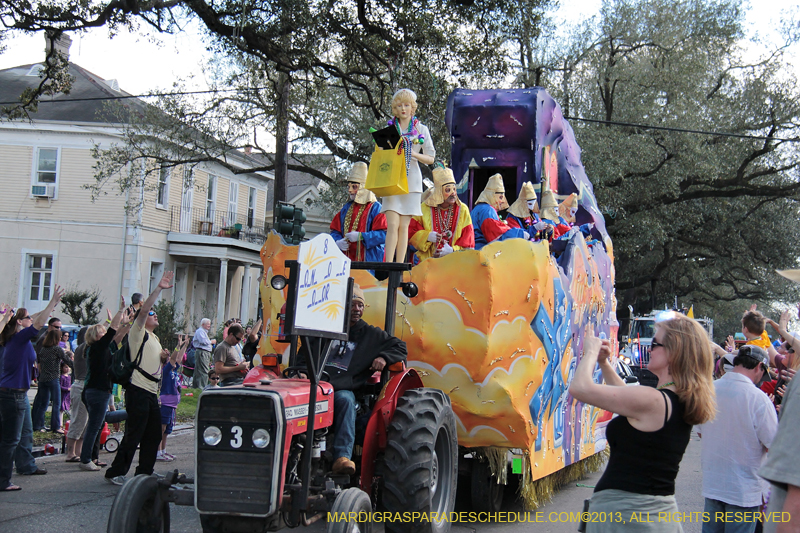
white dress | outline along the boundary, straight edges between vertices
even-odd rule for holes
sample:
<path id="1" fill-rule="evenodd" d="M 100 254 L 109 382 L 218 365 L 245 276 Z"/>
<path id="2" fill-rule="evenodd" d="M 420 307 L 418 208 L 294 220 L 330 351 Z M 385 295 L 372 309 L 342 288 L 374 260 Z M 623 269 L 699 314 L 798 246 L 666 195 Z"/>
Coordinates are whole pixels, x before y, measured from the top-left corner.
<path id="1" fill-rule="evenodd" d="M 401 215 L 414 216 L 421 216 L 421 196 L 423 191 L 422 182 L 422 175 L 419 167 L 419 163 L 415 158 L 411 158 L 410 164 L 408 170 L 408 177 L 409 193 L 404 195 L 389 196 L 381 198 L 382 207 L 380 212 L 393 211 Z M 419 134 L 424 137 L 424 144 L 412 144 L 412 151 L 417 153 L 421 152 L 435 158 L 435 150 L 429 130 L 426 126 L 420 123 L 418 127 Z"/>

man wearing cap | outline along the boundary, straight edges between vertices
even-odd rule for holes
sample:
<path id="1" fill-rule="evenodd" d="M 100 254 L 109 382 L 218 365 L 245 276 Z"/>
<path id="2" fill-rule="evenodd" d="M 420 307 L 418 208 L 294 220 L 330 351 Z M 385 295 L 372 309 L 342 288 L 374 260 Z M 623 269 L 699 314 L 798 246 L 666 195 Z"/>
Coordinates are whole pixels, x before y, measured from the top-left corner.
<path id="1" fill-rule="evenodd" d="M 333 449 L 335 460 L 331 470 L 335 473 L 352 475 L 355 471 L 355 464 L 351 459 L 355 438 L 356 403 L 354 391 L 364 387 L 375 371 L 381 371 L 387 365 L 406 360 L 407 350 L 405 343 L 381 329 L 370 325 L 361 319 L 365 304 L 363 291 L 355 284 L 352 298 L 349 335 L 346 344 L 334 340 L 325 369 L 329 376 L 328 381 L 334 386 L 334 442 Z"/>
<path id="2" fill-rule="evenodd" d="M 442 257 L 458 250 L 475 248 L 475 241 L 471 217 L 467 206 L 458 199 L 455 180 L 452 171 L 439 163 L 433 171 L 434 185 L 421 205 L 422 215 L 414 217 L 409 226 L 409 243 L 416 249 L 415 264 L 432 257 Z"/>
<path id="3" fill-rule="evenodd" d="M 775 410 L 767 395 L 757 387 L 768 377 L 769 356 L 764 349 L 753 345 L 745 345 L 740 348 L 733 361 L 733 368 L 714 382 L 717 406 L 717 417 L 711 421 L 696 428 L 702 439 L 703 495 L 705 499 L 705 510 L 710 521 L 703 523 L 703 533 L 752 533 L 756 526 L 756 513 L 768 493 L 768 483 L 757 474 L 758 470 L 777 433 L 778 422 Z M 742 513 L 736 521 L 722 519 L 725 513 Z"/>
<path id="4" fill-rule="evenodd" d="M 505 191 L 501 174 L 495 174 L 489 178 L 487 185 L 478 198 L 471 214 L 475 238 L 475 249 L 479 250 L 491 242 L 505 240 L 511 238 L 519 238 L 528 239 L 530 234 L 519 228 L 511 228 L 499 219 L 498 212 L 509 207 L 505 197 Z"/>
<path id="5" fill-rule="evenodd" d="M 385 215 L 381 213 L 381 205 L 373 193 L 365 188 L 368 166 L 362 162 L 357 162 L 353 166 L 347 179 L 347 184 L 349 200 L 332 220 L 330 227 L 330 234 L 336 241 L 337 245 L 347 257 L 354 261 L 383 262 L 387 223 Z"/>

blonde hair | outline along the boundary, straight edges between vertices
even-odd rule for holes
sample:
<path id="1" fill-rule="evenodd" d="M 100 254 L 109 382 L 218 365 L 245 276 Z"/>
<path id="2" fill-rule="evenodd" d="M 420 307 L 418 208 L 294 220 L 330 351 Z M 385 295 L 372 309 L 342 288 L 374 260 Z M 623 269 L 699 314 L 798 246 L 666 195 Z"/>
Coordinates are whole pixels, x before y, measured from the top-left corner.
<path id="1" fill-rule="evenodd" d="M 98 341 L 106 332 L 105 327 L 101 324 L 96 324 L 89 327 L 85 334 L 84 340 L 87 345 L 90 345 Z"/>
<path id="2" fill-rule="evenodd" d="M 704 423 L 713 419 L 716 413 L 715 391 L 713 384 L 713 357 L 707 332 L 694 320 L 681 315 L 675 318 L 656 324 L 656 331 L 663 331 L 663 345 L 668 354 L 670 373 L 675 383 L 676 393 L 685 407 L 684 421 L 693 425 Z"/>
<path id="3" fill-rule="evenodd" d="M 391 102 L 391 108 L 393 116 L 397 116 L 397 104 L 406 102 L 412 104 L 412 113 L 416 113 L 417 108 L 416 95 L 412 90 L 408 89 L 399 89 L 393 96 Z"/>

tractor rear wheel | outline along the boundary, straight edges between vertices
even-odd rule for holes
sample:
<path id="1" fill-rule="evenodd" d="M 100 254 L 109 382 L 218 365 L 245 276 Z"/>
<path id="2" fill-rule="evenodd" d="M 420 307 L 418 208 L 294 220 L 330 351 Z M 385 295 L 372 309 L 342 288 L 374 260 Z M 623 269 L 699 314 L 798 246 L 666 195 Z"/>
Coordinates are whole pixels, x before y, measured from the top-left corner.
<path id="1" fill-rule="evenodd" d="M 141 474 L 128 481 L 122 486 L 114 500 L 109 516 L 107 532 L 112 533 L 170 533 L 170 511 L 168 502 L 157 501 L 158 481 L 156 477 Z"/>
<path id="2" fill-rule="evenodd" d="M 384 456 L 384 469 L 382 502 L 385 510 L 394 513 L 417 512 L 426 514 L 424 518 L 417 520 L 413 524 L 387 521 L 385 525 L 388 530 L 419 533 L 443 533 L 450 530 L 449 513 L 453 510 L 455 503 L 458 468 L 458 451 L 456 421 L 448 396 L 438 389 L 421 388 L 408 390 L 399 398 L 393 419 L 389 426 L 387 446 Z"/>
<path id="3" fill-rule="evenodd" d="M 335 519 L 327 523 L 326 533 L 372 533 L 372 528 L 371 515 L 372 509 L 371 502 L 367 493 L 358 488 L 352 487 L 341 492 L 336 498 L 329 514 Z M 356 520 L 349 520 L 350 513 L 356 513 Z"/>

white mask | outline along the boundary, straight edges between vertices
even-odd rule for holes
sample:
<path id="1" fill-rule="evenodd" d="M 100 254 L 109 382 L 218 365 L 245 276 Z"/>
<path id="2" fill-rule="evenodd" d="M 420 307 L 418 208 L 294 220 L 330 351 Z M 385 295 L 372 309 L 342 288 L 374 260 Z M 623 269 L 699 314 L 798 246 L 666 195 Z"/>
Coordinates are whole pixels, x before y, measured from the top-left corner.
<path id="1" fill-rule="evenodd" d="M 526 203 L 529 210 L 530 211 L 534 211 L 536 207 L 537 201 L 535 200 L 528 200 Z"/>

